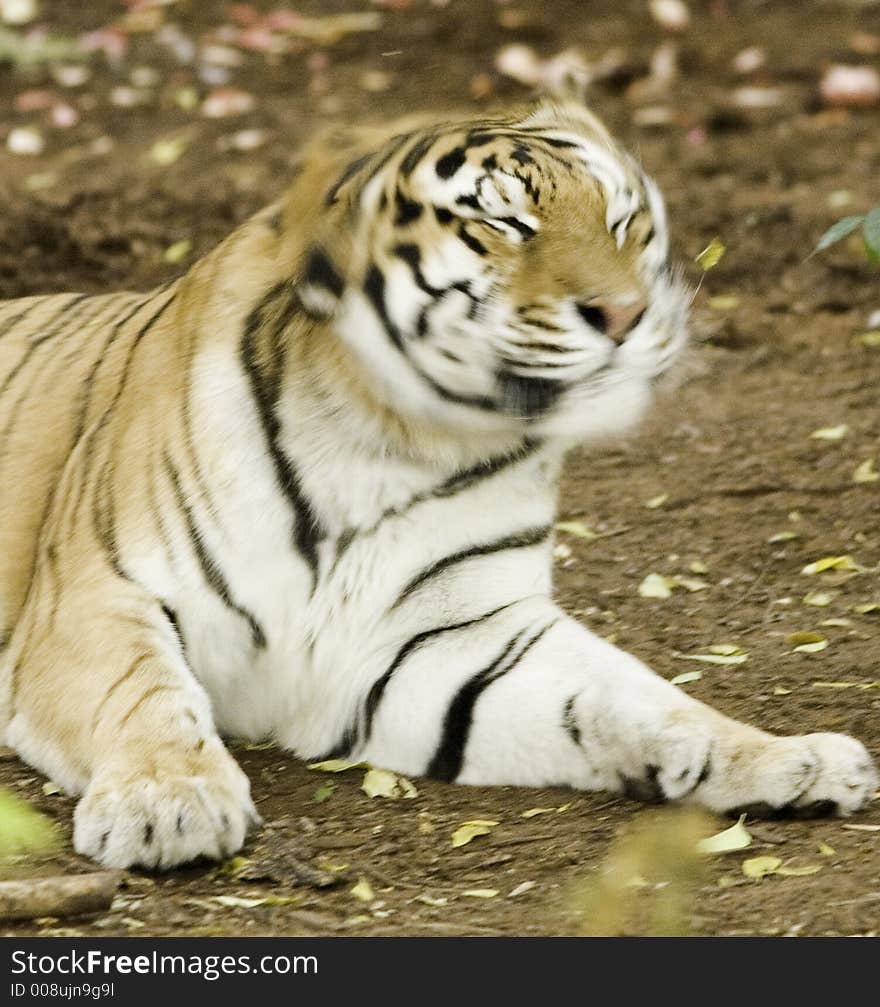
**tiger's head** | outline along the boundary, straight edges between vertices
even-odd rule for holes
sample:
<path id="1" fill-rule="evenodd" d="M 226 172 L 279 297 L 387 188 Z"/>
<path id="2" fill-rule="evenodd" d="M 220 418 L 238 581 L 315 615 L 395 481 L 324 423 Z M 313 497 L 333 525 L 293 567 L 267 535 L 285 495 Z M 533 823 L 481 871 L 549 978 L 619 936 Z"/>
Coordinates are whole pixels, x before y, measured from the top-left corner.
<path id="1" fill-rule="evenodd" d="M 338 337 L 355 356 L 362 379 L 376 400 L 399 415 L 456 431 L 522 432 L 532 437 L 590 438 L 623 429 L 642 416 L 653 386 L 678 357 L 686 339 L 686 293 L 669 266 L 666 216 L 658 188 L 591 113 L 576 104 L 544 102 L 517 118 L 482 119 L 403 130 L 355 156 L 332 177 L 321 177 L 323 212 L 316 240 L 303 254 L 299 297 L 306 312 L 330 321 Z M 287 215 L 316 212 L 294 199 Z"/>

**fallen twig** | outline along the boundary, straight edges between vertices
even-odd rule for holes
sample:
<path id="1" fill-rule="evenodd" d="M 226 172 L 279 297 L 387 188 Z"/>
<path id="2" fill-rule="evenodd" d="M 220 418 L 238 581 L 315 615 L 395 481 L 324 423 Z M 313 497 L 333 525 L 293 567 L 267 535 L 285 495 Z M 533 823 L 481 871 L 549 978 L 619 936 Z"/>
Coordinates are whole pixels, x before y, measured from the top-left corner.
<path id="1" fill-rule="evenodd" d="M 89 874 L 0 882 L 0 919 L 29 919 L 48 916 L 59 917 L 101 912 L 109 908 L 122 876 L 119 872 L 103 872 Z"/>

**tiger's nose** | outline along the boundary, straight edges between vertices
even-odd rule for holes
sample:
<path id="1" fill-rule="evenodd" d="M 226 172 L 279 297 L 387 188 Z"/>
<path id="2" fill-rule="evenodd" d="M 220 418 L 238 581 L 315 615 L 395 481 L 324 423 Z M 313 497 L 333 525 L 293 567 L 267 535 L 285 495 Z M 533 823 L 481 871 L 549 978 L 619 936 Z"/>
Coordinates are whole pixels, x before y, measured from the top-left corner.
<path id="1" fill-rule="evenodd" d="M 577 304 L 578 313 L 587 324 L 619 345 L 622 344 L 628 334 L 639 322 L 643 316 L 648 304 L 643 297 L 636 297 L 624 300 L 607 297 L 596 297 Z"/>

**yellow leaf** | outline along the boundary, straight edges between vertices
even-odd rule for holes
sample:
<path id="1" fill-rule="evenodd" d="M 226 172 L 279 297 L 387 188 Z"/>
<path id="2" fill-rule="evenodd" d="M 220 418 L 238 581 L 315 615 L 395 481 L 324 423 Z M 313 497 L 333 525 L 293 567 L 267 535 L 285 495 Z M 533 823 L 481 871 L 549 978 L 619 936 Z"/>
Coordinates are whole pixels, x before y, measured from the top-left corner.
<path id="1" fill-rule="evenodd" d="M 709 298 L 707 303 L 712 310 L 723 311 L 735 310 L 740 304 L 740 299 L 737 295 L 729 294 L 727 295 L 717 295 Z"/>
<path id="2" fill-rule="evenodd" d="M 843 824 L 842 828 L 855 831 L 876 832 L 880 831 L 880 824 Z"/>
<path id="3" fill-rule="evenodd" d="M 42 784 L 41 790 L 44 795 L 49 796 L 60 794 L 62 791 L 61 787 L 56 783 L 52 781 L 47 781 Z"/>
<path id="4" fill-rule="evenodd" d="M 797 632 L 787 635 L 785 639 L 789 645 L 799 645 L 823 642 L 826 639 L 820 634 L 812 632 Z"/>
<path id="5" fill-rule="evenodd" d="M 827 856 L 836 856 L 836 850 L 829 845 L 823 842 L 818 845 L 818 850 L 822 855 Z"/>
<path id="6" fill-rule="evenodd" d="M 859 465 L 855 470 L 852 478 L 854 483 L 860 484 L 864 484 L 876 482 L 880 479 L 880 472 L 877 471 L 873 459 L 868 459 Z"/>
<path id="7" fill-rule="evenodd" d="M 852 610 L 858 614 L 871 614 L 880 611 L 880 604 L 876 603 L 868 603 L 854 606 Z"/>
<path id="8" fill-rule="evenodd" d="M 478 836 L 489 834 L 493 828 L 500 824 L 496 821 L 486 820 L 475 820 L 467 822 L 461 824 L 453 833 L 451 842 L 454 848 L 460 847 L 469 843 Z"/>
<path id="9" fill-rule="evenodd" d="M 825 607 L 831 604 L 836 595 L 826 592 L 811 592 L 803 597 L 803 603 L 809 605 L 819 607 Z"/>
<path id="10" fill-rule="evenodd" d="M 748 859 L 743 862 L 742 867 L 743 874 L 748 877 L 756 879 L 760 879 L 771 874 L 775 874 L 782 863 L 781 858 L 770 856 L 759 856 L 757 857 Z"/>
<path id="11" fill-rule="evenodd" d="M 682 685 L 702 679 L 702 672 L 698 670 L 694 671 L 682 673 L 670 679 L 670 684 L 675 685 Z"/>
<path id="12" fill-rule="evenodd" d="M 357 768 L 368 768 L 368 764 L 363 762 L 349 762 L 344 760 L 333 759 L 315 763 L 308 764 L 307 768 L 311 770 L 332 773 L 338 773 Z"/>
<path id="13" fill-rule="evenodd" d="M 679 659 L 699 662 L 717 665 L 739 665 L 748 662 L 748 654 L 744 652 L 733 654 L 725 655 L 709 653 L 707 654 L 694 654 L 688 655 L 674 652 L 673 656 Z"/>
<path id="14" fill-rule="evenodd" d="M 824 557 L 809 564 L 802 569 L 802 574 L 809 575 L 815 575 L 830 570 L 856 571 L 860 569 L 849 554 L 841 556 L 834 556 Z"/>
<path id="15" fill-rule="evenodd" d="M 167 166 L 177 161 L 187 149 L 188 141 L 182 137 L 166 137 L 156 141 L 150 149 L 150 156 L 154 162 L 162 166 Z"/>
<path id="16" fill-rule="evenodd" d="M 812 432 L 810 436 L 813 439 L 831 441 L 838 441 L 844 438 L 849 431 L 849 427 L 846 423 L 831 427 L 820 428 Z"/>
<path id="17" fill-rule="evenodd" d="M 498 889 L 471 889 L 463 891 L 462 895 L 476 898 L 489 899 L 498 896 L 499 891 Z"/>
<path id="18" fill-rule="evenodd" d="M 751 845 L 752 837 L 743 824 L 747 816 L 743 813 L 734 825 L 712 836 L 698 841 L 696 846 L 697 852 L 704 854 L 720 854 L 744 849 Z"/>
<path id="19" fill-rule="evenodd" d="M 693 593 L 709 589 L 710 585 L 704 581 L 696 578 L 686 577 L 681 575 L 677 575 L 672 579 L 676 585 L 682 587 Z"/>
<path id="20" fill-rule="evenodd" d="M 823 639 L 813 642 L 809 642 L 793 647 L 793 653 L 800 653 L 811 654 L 821 652 L 828 648 L 829 644 L 828 640 Z"/>
<path id="21" fill-rule="evenodd" d="M 781 876 L 801 877 L 815 874 L 822 870 L 824 865 L 819 864 L 815 865 L 807 865 L 799 867 L 780 867 L 775 873 Z"/>
<path id="22" fill-rule="evenodd" d="M 783 531 L 770 536 L 767 540 L 768 544 L 773 544 L 793 540 L 799 538 L 800 536 L 799 532 L 789 531 Z"/>
<path id="23" fill-rule="evenodd" d="M 711 241 L 695 258 L 695 262 L 706 272 L 712 269 L 720 262 L 726 251 L 726 247 L 718 237 L 714 237 Z"/>
<path id="24" fill-rule="evenodd" d="M 556 530 L 580 539 L 588 540 L 592 540 L 598 537 L 597 533 L 581 522 L 574 521 L 568 522 L 557 522 L 555 525 Z"/>
<path id="25" fill-rule="evenodd" d="M 816 681 L 811 684 L 815 688 L 838 689 L 844 689 L 855 688 L 861 690 L 867 690 L 875 688 L 880 688 L 880 681 L 874 680 L 875 681 L 863 682 L 841 681 Z"/>
<path id="26" fill-rule="evenodd" d="M 671 597 L 672 591 L 677 585 L 674 580 L 656 573 L 650 573 L 643 580 L 639 586 L 638 593 L 641 597 L 656 599 L 666 599 Z"/>
<path id="27" fill-rule="evenodd" d="M 776 686 L 773 690 L 773 694 L 779 696 L 790 695 L 792 692 L 792 690 L 781 686 Z"/>
<path id="28" fill-rule="evenodd" d="M 520 814 L 522 818 L 530 819 L 539 815 L 554 813 L 558 810 L 555 808 L 542 808 L 538 807 L 527 810 Z"/>
<path id="29" fill-rule="evenodd" d="M 375 898 L 375 893 L 370 884 L 365 878 L 361 878 L 357 884 L 350 889 L 350 894 L 360 901 L 365 902 L 372 902 Z"/>
<path id="30" fill-rule="evenodd" d="M 856 337 L 855 338 L 855 342 L 867 348 L 880 348 L 880 330 L 866 332 Z"/>
<path id="31" fill-rule="evenodd" d="M 418 796 L 418 791 L 409 780 L 390 771 L 382 769 L 371 768 L 366 772 L 361 789 L 370 797 L 382 797 L 394 800 L 402 798 L 410 799 Z"/>
<path id="32" fill-rule="evenodd" d="M 190 253 L 192 249 L 192 241 L 189 239 L 183 239 L 174 243 L 167 248 L 163 254 L 163 261 L 170 264 L 177 264 L 184 260 Z"/>
<path id="33" fill-rule="evenodd" d="M 707 574 L 709 571 L 709 567 L 704 563 L 700 561 L 694 561 L 689 566 L 690 572 L 697 574 Z"/>
<path id="34" fill-rule="evenodd" d="M 669 500 L 669 493 L 664 493 L 645 501 L 644 506 L 649 509 L 656 509 L 661 507 Z"/>

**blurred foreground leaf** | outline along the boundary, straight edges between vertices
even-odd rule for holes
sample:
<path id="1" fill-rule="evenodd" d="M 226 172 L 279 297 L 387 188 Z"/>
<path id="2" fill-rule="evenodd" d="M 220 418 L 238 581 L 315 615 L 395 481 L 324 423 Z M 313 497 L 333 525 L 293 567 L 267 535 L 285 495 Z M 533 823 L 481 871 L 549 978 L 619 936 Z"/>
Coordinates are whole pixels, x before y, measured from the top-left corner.
<path id="1" fill-rule="evenodd" d="M 60 847 L 60 838 L 56 827 L 49 819 L 32 809 L 27 803 L 5 790 L 0 790 L 0 858 L 24 856 L 43 856 L 52 853 Z"/>

